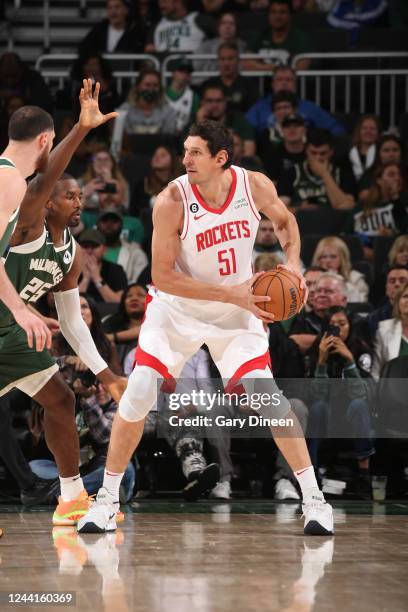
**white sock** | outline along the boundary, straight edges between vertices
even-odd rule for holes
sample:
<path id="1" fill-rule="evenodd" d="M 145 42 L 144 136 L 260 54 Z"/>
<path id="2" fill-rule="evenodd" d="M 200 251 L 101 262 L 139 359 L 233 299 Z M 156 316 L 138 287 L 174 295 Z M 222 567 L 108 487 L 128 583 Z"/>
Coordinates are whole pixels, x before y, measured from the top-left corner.
<path id="1" fill-rule="evenodd" d="M 298 482 L 301 489 L 303 500 L 306 501 L 313 495 L 313 493 L 319 492 L 322 499 L 324 499 L 323 494 L 320 492 L 316 478 L 313 466 L 311 466 L 295 471 L 294 474 Z"/>
<path id="2" fill-rule="evenodd" d="M 76 499 L 84 489 L 83 481 L 79 473 L 78 475 L 70 477 L 65 478 L 59 477 L 60 482 L 61 494 L 63 501 L 70 501 Z"/>
<path id="3" fill-rule="evenodd" d="M 103 487 L 106 488 L 110 495 L 114 498 L 115 502 L 119 502 L 119 491 L 122 478 L 123 478 L 124 472 L 120 473 L 111 472 L 105 468 L 104 472 Z"/>

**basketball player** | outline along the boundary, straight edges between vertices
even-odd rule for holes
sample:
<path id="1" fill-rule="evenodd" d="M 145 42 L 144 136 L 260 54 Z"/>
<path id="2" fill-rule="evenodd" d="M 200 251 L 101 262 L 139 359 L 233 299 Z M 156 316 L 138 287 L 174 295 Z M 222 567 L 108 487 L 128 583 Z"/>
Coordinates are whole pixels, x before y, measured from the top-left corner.
<path id="1" fill-rule="evenodd" d="M 256 303 L 270 298 L 253 296 L 251 287 L 258 275 L 251 276 L 251 255 L 261 213 L 273 222 L 276 234 L 285 252 L 287 263 L 286 268 L 298 275 L 304 289 L 305 285 L 300 272 L 300 238 L 295 218 L 278 197 L 274 185 L 265 175 L 231 166 L 233 143 L 231 133 L 221 125 L 210 120 L 191 126 L 185 145 L 184 164 L 188 173 L 173 181 L 158 195 L 153 212 L 152 275 L 155 286 L 150 292 L 145 320 L 141 328 L 134 368 L 114 419 L 103 485 L 89 511 L 78 523 L 78 532 L 102 532 L 116 529 L 115 517 L 118 507 L 120 481 L 127 464 L 143 433 L 143 420 L 155 401 L 158 379 L 166 379 L 167 384 L 177 377 L 186 361 L 203 343 L 207 345 L 222 377 L 230 381 L 227 390 L 240 382 L 246 390 L 267 384 L 270 398 L 276 392 L 280 398 L 279 406 L 267 405 L 258 410 L 265 418 L 290 417 L 296 427 L 275 427 L 271 429 L 279 448 L 294 471 L 302 491 L 306 534 L 333 534 L 332 509 L 319 489 L 301 429 L 287 399 L 280 394 L 271 373 L 267 337 L 261 321 L 272 322 L 273 316 L 260 309 Z"/>
<path id="2" fill-rule="evenodd" d="M 37 351 L 41 352 L 46 345 L 49 349 L 51 345 L 51 332 L 43 321 L 26 307 L 14 288 L 5 271 L 2 259 L 18 219 L 20 204 L 26 192 L 27 187 L 25 179 L 38 171 L 43 171 L 46 167 L 55 134 L 54 130 L 53 119 L 47 112 L 36 106 L 23 106 L 12 114 L 8 127 L 9 139 L 8 146 L 0 157 L 0 299 L 11 311 L 15 320 L 26 333 L 29 347 L 35 346 Z"/>
<path id="3" fill-rule="evenodd" d="M 119 400 L 127 381 L 113 373 L 99 354 L 81 314 L 78 285 L 78 280 L 81 270 L 81 252 L 68 228 L 80 224 L 81 191 L 76 181 L 66 174 L 58 180 L 80 142 L 88 132 L 116 116 L 116 112 L 103 116 L 98 107 L 99 83 L 92 94 L 92 80 L 86 80 L 80 95 L 81 113 L 78 124 L 52 153 L 47 169 L 30 183 L 22 203 L 16 228 L 11 238 L 5 266 L 8 275 L 20 297 L 25 303 L 34 304 L 43 295 L 53 290 L 61 331 L 79 357 L 103 384 L 114 399 Z M 89 501 L 79 474 L 79 444 L 75 421 L 75 396 L 63 379 L 54 360 L 47 349 L 37 352 L 27 344 L 26 337 L 4 304 L 0 304 L 0 397 L 13 388 L 19 388 L 44 407 L 44 422 L 46 442 L 56 461 L 60 476 L 61 496 L 53 518 L 54 524 L 74 524 L 88 509 Z"/>

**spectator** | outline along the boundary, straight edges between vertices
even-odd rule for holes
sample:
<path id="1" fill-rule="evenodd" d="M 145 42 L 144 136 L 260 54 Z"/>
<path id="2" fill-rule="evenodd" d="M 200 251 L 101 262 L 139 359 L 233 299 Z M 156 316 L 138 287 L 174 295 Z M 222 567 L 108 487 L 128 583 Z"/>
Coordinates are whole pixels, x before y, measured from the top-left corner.
<path id="1" fill-rule="evenodd" d="M 318 336 L 311 350 L 311 361 L 314 380 L 311 387 L 312 397 L 308 421 L 309 449 L 312 462 L 317 472 L 319 466 L 318 453 L 321 440 L 327 433 L 330 423 L 332 431 L 340 431 L 345 419 L 349 432 L 351 428 L 355 455 L 358 463 L 359 472 L 355 484 L 355 491 L 359 497 L 371 499 L 372 495 L 369 467 L 369 459 L 375 452 L 371 434 L 371 424 L 368 386 L 365 381 L 370 375 L 372 360 L 370 348 L 360 337 L 344 307 L 335 307 L 329 309 L 323 323 L 323 333 Z M 344 384 L 332 385 L 329 381 L 334 378 L 344 379 Z"/>
<path id="2" fill-rule="evenodd" d="M 293 92 L 282 90 L 275 95 L 272 100 L 273 121 L 269 127 L 261 134 L 259 139 L 265 150 L 265 145 L 276 151 L 277 146 L 282 143 L 283 139 L 282 123 L 286 117 L 295 115 L 297 98 Z M 268 150 L 263 155 L 264 159 L 268 159 Z"/>
<path id="3" fill-rule="evenodd" d="M 255 102 L 257 98 L 257 92 L 253 86 L 255 83 L 247 77 L 243 77 L 240 73 L 240 63 L 238 45 L 232 41 L 227 43 L 222 43 L 218 48 L 218 62 L 219 76 L 211 78 L 204 83 L 203 87 L 214 85 L 223 87 L 227 102 L 227 111 L 231 111 L 246 112 Z"/>
<path id="4" fill-rule="evenodd" d="M 354 207 L 354 199 L 355 183 L 353 175 L 347 166 L 340 166 L 332 162 L 334 153 L 330 132 L 323 130 L 317 130 L 309 135 L 306 147 L 306 160 L 302 165 L 297 165 L 289 171 L 282 173 L 278 188 L 280 196 L 284 196 L 285 201 L 293 207 L 303 209 L 317 209 L 322 206 L 331 208 L 335 210 L 348 210 Z"/>
<path id="5" fill-rule="evenodd" d="M 288 66 L 281 66 L 276 68 L 271 83 L 272 93 L 262 99 L 253 106 L 248 112 L 246 117 L 257 132 L 261 132 L 273 123 L 273 114 L 271 108 L 272 97 L 280 91 L 284 90 L 296 93 L 296 74 L 294 70 Z M 303 118 L 308 126 L 316 128 L 329 130 L 333 136 L 344 135 L 344 128 L 333 117 L 318 105 L 308 100 L 303 100 L 298 97 L 297 104 L 297 111 Z"/>
<path id="6" fill-rule="evenodd" d="M 372 335 L 374 336 L 378 328 L 379 322 L 392 317 L 393 307 L 394 307 L 396 295 L 403 285 L 408 282 L 408 269 L 406 265 L 395 264 L 389 268 L 386 278 L 385 291 L 385 298 L 380 306 L 369 314 L 367 319 L 369 328 Z"/>
<path id="7" fill-rule="evenodd" d="M 261 253 L 266 253 L 275 255 L 279 259 L 280 263 L 284 263 L 285 259 L 283 251 L 274 231 L 273 222 L 265 217 L 262 217 L 259 224 L 254 246 L 252 259 L 253 263 Z"/>
<path id="8" fill-rule="evenodd" d="M 79 55 L 84 55 L 110 53 L 142 53 L 144 49 L 145 38 L 144 37 L 144 30 L 136 22 L 131 22 L 129 18 L 129 6 L 127 0 L 107 0 L 106 5 L 106 18 L 96 24 L 80 43 L 79 48 Z"/>
<path id="9" fill-rule="evenodd" d="M 105 332 L 110 341 L 116 345 L 120 358 L 122 364 L 127 354 L 131 349 L 136 347 L 145 310 L 146 289 L 142 286 L 134 282 L 129 284 L 123 293 L 117 312 L 109 317 L 104 321 L 103 326 Z"/>
<path id="10" fill-rule="evenodd" d="M 373 256 L 373 241 L 376 236 L 392 236 L 407 231 L 408 217 L 405 205 L 401 198 L 402 189 L 403 185 L 400 168 L 397 164 L 391 163 L 380 167 L 374 173 L 374 185 L 370 188 L 366 200 L 359 204 L 353 212 L 352 219 L 353 229 L 363 242 L 364 246 L 365 257 L 370 260 Z"/>
<path id="11" fill-rule="evenodd" d="M 104 255 L 104 260 L 119 264 L 125 272 L 128 282 L 132 283 L 136 281 L 143 269 L 147 266 L 148 262 L 147 256 L 138 243 L 134 242 L 128 242 L 122 238 L 123 226 L 123 218 L 120 212 L 114 208 L 108 209 L 102 211 L 99 216 L 97 228 L 105 237 L 106 244 L 107 248 Z"/>
<path id="12" fill-rule="evenodd" d="M 182 174 L 184 169 L 176 152 L 165 145 L 160 145 L 154 152 L 150 162 L 150 169 L 146 177 L 135 185 L 134 191 L 131 198 L 130 211 L 131 215 L 141 215 L 143 209 L 153 209 L 155 201 L 157 196 L 167 185 L 171 181 Z"/>
<path id="13" fill-rule="evenodd" d="M 387 0 L 338 0 L 328 14 L 327 20 L 330 25 L 335 28 L 344 29 L 352 33 L 351 41 L 355 42 L 357 33 L 361 27 L 373 26 L 376 27 L 388 27 L 388 4 Z"/>
<path id="14" fill-rule="evenodd" d="M 70 73 L 70 78 L 66 82 L 64 89 L 57 92 L 56 97 L 56 106 L 58 110 L 67 110 L 72 111 L 75 117 L 80 111 L 79 98 L 79 94 L 82 87 L 84 78 L 90 78 L 95 82 L 100 82 L 99 101 L 99 107 L 102 113 L 106 114 L 115 111 L 120 103 L 120 98 L 115 85 L 109 61 L 96 53 L 91 51 L 88 55 L 79 56 L 72 66 Z M 107 125 L 102 125 L 93 133 L 92 139 L 97 141 L 110 142 L 110 127 Z"/>
<path id="15" fill-rule="evenodd" d="M 82 177 L 81 182 L 83 186 L 84 208 L 87 210 L 97 210 L 101 208 L 114 207 L 120 210 L 124 210 L 128 208 L 129 200 L 129 187 L 115 160 L 109 151 L 104 145 L 96 146 L 95 151 L 85 173 Z"/>
<path id="16" fill-rule="evenodd" d="M 256 152 L 255 137 L 254 130 L 241 113 L 233 112 L 227 112 L 227 103 L 223 87 L 212 85 L 207 85 L 202 92 L 201 106 L 196 115 L 196 120 L 201 121 L 208 119 L 222 123 L 235 132 L 242 138 L 243 142 L 244 156 L 253 156 Z"/>
<path id="17" fill-rule="evenodd" d="M 273 128 L 270 128 L 262 132 L 258 140 L 258 147 L 259 153 L 264 162 L 266 171 L 269 177 L 279 184 L 279 180 L 283 173 L 293 169 L 295 165 L 300 165 L 304 163 L 305 159 L 306 137 L 306 129 L 304 119 L 298 114 L 292 113 L 285 116 L 281 121 L 281 142 L 273 144 L 270 138 L 270 133 Z"/>
<path id="18" fill-rule="evenodd" d="M 169 68 L 172 72 L 171 82 L 165 93 L 166 99 L 177 115 L 177 131 L 180 132 L 186 128 L 191 122 L 199 107 L 199 95 L 191 89 L 191 74 L 193 70 L 193 66 L 191 61 L 181 56 L 169 64 Z"/>
<path id="19" fill-rule="evenodd" d="M 365 171 L 373 166 L 376 156 L 376 145 L 380 136 L 381 130 L 379 119 L 374 115 L 364 115 L 357 124 L 354 130 L 352 140 L 353 146 L 350 151 L 349 157 L 356 181 L 359 181 Z"/>
<path id="20" fill-rule="evenodd" d="M 269 53 L 272 58 L 276 57 L 275 51 L 281 51 L 282 63 L 289 64 L 296 55 L 313 51 L 311 43 L 307 35 L 300 30 L 292 26 L 292 11 L 291 0 L 271 0 L 269 7 L 268 18 L 268 28 L 258 36 L 251 46 L 253 52 L 267 55 Z M 275 69 L 279 61 L 273 61 L 268 63 L 257 60 L 247 60 L 246 65 L 247 69 L 260 70 Z M 297 61 L 295 68 L 298 70 L 307 70 L 310 65 L 310 59 L 302 59 Z"/>
<path id="21" fill-rule="evenodd" d="M 257 155 L 249 156 L 244 156 L 244 144 L 242 139 L 237 133 L 233 132 L 233 163 L 246 169 L 252 171 L 265 172 L 263 164 L 261 160 Z"/>
<path id="22" fill-rule="evenodd" d="M 177 114 L 167 101 L 162 88 L 160 72 L 152 69 L 141 70 L 134 86 L 130 91 L 127 100 L 119 109 L 120 115 L 115 119 L 112 138 L 112 151 L 117 158 L 120 154 L 122 147 L 123 134 L 132 135 L 150 135 L 154 134 L 173 135 L 177 133 Z"/>
<path id="23" fill-rule="evenodd" d="M 260 272 L 271 270 L 277 267 L 282 261 L 276 254 L 272 253 L 264 252 L 257 255 L 255 261 L 254 259 L 253 268 L 255 273 Z"/>
<path id="24" fill-rule="evenodd" d="M 146 53 L 159 52 L 196 52 L 205 39 L 204 27 L 202 17 L 196 12 L 188 12 L 185 0 L 159 0 L 159 7 L 161 15 L 161 19 L 154 29 L 151 38 L 145 49 Z"/>
<path id="25" fill-rule="evenodd" d="M 373 376 L 378 379 L 380 377 L 382 369 L 387 362 L 397 357 L 404 356 L 408 356 L 408 282 L 407 282 L 399 288 L 395 295 L 392 314 L 392 318 L 380 321 L 378 327 L 376 334 L 373 370 Z"/>
<path id="26" fill-rule="evenodd" d="M 321 276 L 325 271 L 321 266 L 312 265 L 304 271 L 303 275 L 305 279 L 306 285 L 308 289 L 308 294 L 307 301 L 304 308 L 306 313 L 313 311 L 313 303 L 315 295 L 315 291 L 317 283 Z"/>
<path id="27" fill-rule="evenodd" d="M 247 47 L 246 43 L 241 40 L 237 37 L 237 22 L 235 13 L 223 13 L 218 17 L 217 24 L 217 32 L 218 36 L 205 41 L 203 43 L 196 51 L 197 54 L 208 54 L 217 55 L 221 44 L 230 43 L 228 44 L 234 43 L 237 47 L 239 54 L 245 52 Z M 218 67 L 216 60 L 196 60 L 194 63 L 194 67 L 196 71 L 216 71 Z"/>
<path id="28" fill-rule="evenodd" d="M 4 101 L 4 105 L 1 112 L 0 117 L 0 146 L 1 150 L 5 149 L 7 145 L 9 140 L 8 133 L 8 126 L 11 115 L 17 110 L 26 104 L 24 100 L 21 96 L 17 95 L 12 95 Z"/>
<path id="29" fill-rule="evenodd" d="M 352 265 L 350 256 L 350 252 L 345 242 L 336 236 L 327 236 L 319 241 L 313 256 L 312 265 L 320 266 L 326 271 L 330 270 L 341 275 L 344 279 L 346 284 L 346 293 L 348 302 L 366 302 L 368 298 L 369 288 L 363 274 L 356 270 L 352 269 Z"/>
<path id="30" fill-rule="evenodd" d="M 397 265 L 408 267 L 408 235 L 406 234 L 396 238 L 388 254 L 388 263 L 390 267 Z"/>
<path id="31" fill-rule="evenodd" d="M 144 32 L 148 32 L 151 31 L 160 19 L 160 12 L 157 3 L 152 0 L 139 0 L 135 3 L 133 3 L 133 12 L 134 12 L 136 21 L 139 23 Z"/>
<path id="32" fill-rule="evenodd" d="M 295 317 L 290 331 L 290 337 L 298 346 L 301 353 L 305 353 L 310 349 L 318 334 L 322 333 L 322 328 L 324 317 L 328 309 L 334 306 L 341 306 L 345 307 L 347 303 L 346 288 L 344 278 L 340 275 L 333 272 L 323 272 L 315 285 L 311 311 L 304 310 Z"/>
<path id="33" fill-rule="evenodd" d="M 388 163 L 394 163 L 400 165 L 402 168 L 402 147 L 400 139 L 393 134 L 384 134 L 379 140 L 376 149 L 376 158 L 373 165 L 366 169 L 361 177 L 358 184 L 359 196 L 359 200 L 362 201 L 367 197 L 368 190 L 373 184 L 375 171 L 379 167 Z"/>
<path id="34" fill-rule="evenodd" d="M 50 92 L 43 78 L 39 72 L 27 66 L 16 53 L 10 52 L 5 52 L 0 58 L 0 103 L 5 103 L 8 98 L 17 96 L 25 100 L 25 104 L 38 106 L 51 113 L 53 112 L 53 100 Z"/>
<path id="35" fill-rule="evenodd" d="M 82 276 L 79 286 L 80 291 L 85 293 L 91 297 L 97 302 L 119 303 L 123 292 L 127 286 L 126 274 L 121 266 L 103 259 L 106 249 L 106 241 L 104 236 L 99 230 L 89 229 L 82 232 L 78 237 L 78 241 L 82 248 Z"/>

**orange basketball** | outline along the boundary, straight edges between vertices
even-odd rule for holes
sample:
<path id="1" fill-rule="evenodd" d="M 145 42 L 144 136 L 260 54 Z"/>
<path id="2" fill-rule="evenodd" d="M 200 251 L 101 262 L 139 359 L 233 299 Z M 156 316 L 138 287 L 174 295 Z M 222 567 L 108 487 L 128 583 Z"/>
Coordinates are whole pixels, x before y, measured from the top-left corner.
<path id="1" fill-rule="evenodd" d="M 252 288 L 254 295 L 263 296 L 269 296 L 271 299 L 267 302 L 257 302 L 259 308 L 275 315 L 275 321 L 281 321 L 289 319 L 299 312 L 302 306 L 302 292 L 300 288 L 300 281 L 296 275 L 285 269 L 274 268 L 262 274 L 255 282 Z"/>

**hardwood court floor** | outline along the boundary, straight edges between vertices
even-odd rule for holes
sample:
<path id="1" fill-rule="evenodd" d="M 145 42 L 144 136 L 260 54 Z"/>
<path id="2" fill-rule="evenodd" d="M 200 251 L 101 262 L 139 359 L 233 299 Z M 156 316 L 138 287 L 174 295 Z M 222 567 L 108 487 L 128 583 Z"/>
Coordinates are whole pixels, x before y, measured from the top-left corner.
<path id="1" fill-rule="evenodd" d="M 300 516 L 294 514 L 296 507 L 267 501 L 189 504 L 142 501 L 131 506 L 119 530 L 114 534 L 78 536 L 74 528 L 50 528 L 50 508 L 23 513 L 20 507 L 0 506 L 0 525 L 6 533 L 0 540 L 0 591 L 5 592 L 69 591 L 76 593 L 76 605 L 71 607 L 46 606 L 46 610 L 105 610 L 109 612 L 256 612 L 273 611 L 300 612 L 407 611 L 408 604 L 408 504 L 338 504 L 335 511 L 336 533 L 335 538 L 303 536 Z M 7 605 L 4 594 L 0 606 L 1 611 L 17 608 Z"/>

